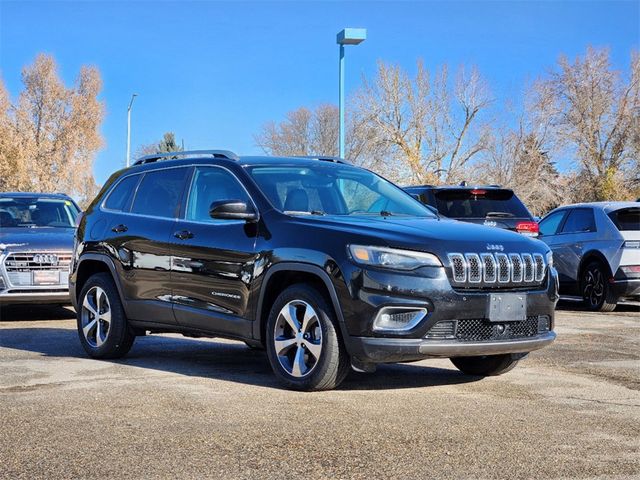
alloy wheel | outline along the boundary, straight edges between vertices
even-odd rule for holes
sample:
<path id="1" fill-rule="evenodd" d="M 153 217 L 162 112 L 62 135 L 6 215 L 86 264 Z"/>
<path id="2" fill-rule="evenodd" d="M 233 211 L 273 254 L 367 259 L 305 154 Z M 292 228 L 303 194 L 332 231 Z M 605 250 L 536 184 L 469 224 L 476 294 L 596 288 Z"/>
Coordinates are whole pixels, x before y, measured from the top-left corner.
<path id="1" fill-rule="evenodd" d="M 108 337 L 111 325 L 111 309 L 109 301 L 105 291 L 101 287 L 95 286 L 88 290 L 84 298 L 81 309 L 81 325 L 83 334 L 87 342 L 91 347 L 98 348 L 104 344 Z"/>
<path id="2" fill-rule="evenodd" d="M 592 308 L 598 307 L 603 301 L 605 293 L 605 289 L 604 276 L 599 268 L 592 268 L 585 271 L 584 283 L 583 296 Z"/>
<path id="3" fill-rule="evenodd" d="M 297 378 L 303 378 L 310 374 L 318 363 L 322 352 L 322 330 L 318 315 L 310 304 L 301 300 L 293 300 L 285 305 L 279 312 L 274 329 L 274 341 L 275 353 L 282 368 L 290 375 Z"/>

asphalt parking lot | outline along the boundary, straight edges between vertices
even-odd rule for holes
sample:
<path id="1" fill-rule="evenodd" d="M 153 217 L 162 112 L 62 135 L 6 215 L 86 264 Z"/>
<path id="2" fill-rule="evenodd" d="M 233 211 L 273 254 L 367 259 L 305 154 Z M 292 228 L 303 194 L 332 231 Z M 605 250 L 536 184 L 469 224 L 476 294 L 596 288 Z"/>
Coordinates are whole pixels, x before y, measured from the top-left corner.
<path id="1" fill-rule="evenodd" d="M 553 346 L 533 354 L 506 376 L 482 379 L 462 375 L 446 360 L 430 360 L 417 363 L 383 366 L 374 374 L 351 374 L 338 391 L 301 393 L 283 390 L 276 382 L 264 355 L 237 342 L 187 339 L 179 336 L 151 336 L 138 339 L 128 358 L 117 361 L 96 361 L 86 358 L 76 336 L 74 314 L 63 308 L 10 307 L 0 311 L 0 478 L 293 478 L 640 478 L 640 313 L 637 306 L 624 306 L 609 315 L 568 310 L 574 306 L 567 303 L 557 315 L 558 340 Z"/>

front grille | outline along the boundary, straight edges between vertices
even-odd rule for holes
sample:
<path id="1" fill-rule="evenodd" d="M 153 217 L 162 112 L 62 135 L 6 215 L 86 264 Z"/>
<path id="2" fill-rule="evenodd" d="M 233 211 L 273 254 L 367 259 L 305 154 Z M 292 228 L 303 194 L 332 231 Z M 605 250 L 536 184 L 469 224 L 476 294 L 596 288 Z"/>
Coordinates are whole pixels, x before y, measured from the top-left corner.
<path id="1" fill-rule="evenodd" d="M 58 272 L 59 278 L 56 284 L 63 285 L 68 285 L 68 280 L 69 268 L 71 261 L 71 252 L 18 252 L 16 253 L 10 253 L 4 261 L 4 265 L 9 285 L 15 287 L 21 287 L 36 286 L 49 283 L 40 283 L 36 272 Z"/>
<path id="2" fill-rule="evenodd" d="M 450 253 L 448 256 L 453 287 L 470 289 L 477 288 L 513 288 L 535 286 L 543 284 L 546 274 L 546 266 L 543 256 L 537 253 L 532 254 L 526 253 L 483 253 L 479 255 L 475 253 Z"/>
<path id="3" fill-rule="evenodd" d="M 532 337 L 549 331 L 550 327 L 549 317 L 545 315 L 528 316 L 524 321 L 518 321 L 498 323 L 494 323 L 484 319 L 475 319 L 451 320 L 439 322 L 430 329 L 425 338 L 432 339 L 455 339 L 459 341 L 474 341 L 472 342 L 515 339 Z"/>

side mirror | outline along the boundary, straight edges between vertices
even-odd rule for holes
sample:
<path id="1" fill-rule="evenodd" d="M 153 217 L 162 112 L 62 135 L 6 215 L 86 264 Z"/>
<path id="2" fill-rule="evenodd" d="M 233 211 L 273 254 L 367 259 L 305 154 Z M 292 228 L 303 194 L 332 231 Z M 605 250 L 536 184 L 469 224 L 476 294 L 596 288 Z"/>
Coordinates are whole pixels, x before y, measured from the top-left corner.
<path id="1" fill-rule="evenodd" d="M 225 220 L 244 220 L 250 222 L 256 221 L 259 217 L 257 212 L 251 207 L 250 207 L 244 202 L 240 200 L 225 200 L 223 201 L 218 201 L 211 203 L 209 211 L 211 218 Z"/>

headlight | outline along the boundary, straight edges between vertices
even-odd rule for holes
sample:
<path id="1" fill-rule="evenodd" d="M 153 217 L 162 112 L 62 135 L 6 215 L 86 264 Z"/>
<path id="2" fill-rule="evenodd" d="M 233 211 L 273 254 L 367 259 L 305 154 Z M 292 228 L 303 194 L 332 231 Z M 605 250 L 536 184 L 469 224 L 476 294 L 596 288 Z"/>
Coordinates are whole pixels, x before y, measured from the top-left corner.
<path id="1" fill-rule="evenodd" d="M 370 246 L 354 245 L 350 245 L 348 248 L 352 259 L 357 263 L 365 265 L 402 270 L 413 270 L 420 267 L 427 266 L 433 266 L 438 267 L 443 265 L 435 255 L 429 253 Z"/>
<path id="2" fill-rule="evenodd" d="M 546 253 L 546 262 L 549 268 L 553 267 L 553 253 L 551 250 Z"/>

